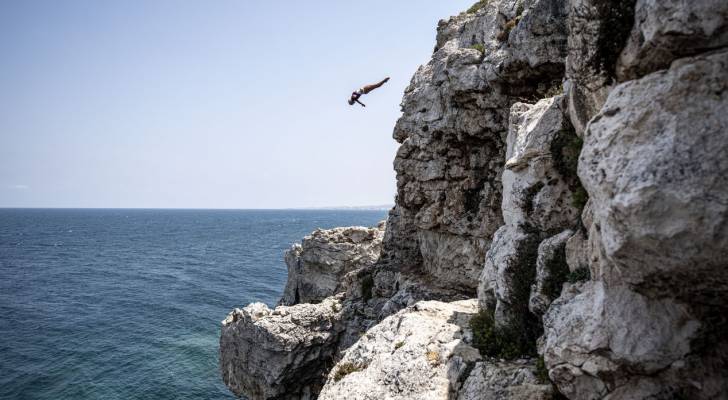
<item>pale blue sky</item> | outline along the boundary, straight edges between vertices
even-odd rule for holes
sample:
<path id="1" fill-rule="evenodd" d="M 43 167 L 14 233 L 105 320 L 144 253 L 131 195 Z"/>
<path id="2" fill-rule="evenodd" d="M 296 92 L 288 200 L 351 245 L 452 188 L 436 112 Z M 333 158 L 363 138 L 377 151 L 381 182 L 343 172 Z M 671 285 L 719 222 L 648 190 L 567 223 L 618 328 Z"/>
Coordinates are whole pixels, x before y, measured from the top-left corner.
<path id="1" fill-rule="evenodd" d="M 181 0 L 8 0 L 0 2 L 0 207 L 277 208 L 393 203 L 395 184 L 392 162 L 397 145 L 391 137 L 403 91 L 417 66 L 427 61 L 434 46 L 436 21 L 466 9 L 474 0 L 319 1 Z M 352 90 L 390 75 L 392 82 L 362 99 L 368 108 L 350 107 L 345 101 Z"/>

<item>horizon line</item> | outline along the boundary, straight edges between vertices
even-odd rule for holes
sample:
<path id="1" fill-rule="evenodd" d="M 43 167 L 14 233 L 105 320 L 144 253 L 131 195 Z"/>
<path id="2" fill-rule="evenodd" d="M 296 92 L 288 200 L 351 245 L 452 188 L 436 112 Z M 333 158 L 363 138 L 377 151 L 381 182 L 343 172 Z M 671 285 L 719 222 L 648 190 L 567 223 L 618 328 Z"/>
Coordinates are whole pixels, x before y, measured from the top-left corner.
<path id="1" fill-rule="evenodd" d="M 32 206 L 0 206 L 0 210 L 13 209 L 21 210 L 25 209 L 30 210 L 123 210 L 207 210 L 234 211 L 265 211 L 288 210 L 314 211 L 317 210 L 342 210 L 363 211 L 386 210 L 391 209 L 395 204 L 389 205 L 353 206 L 321 206 L 299 207 L 263 208 L 217 208 L 195 207 L 52 207 L 40 206 L 36 207 Z"/>

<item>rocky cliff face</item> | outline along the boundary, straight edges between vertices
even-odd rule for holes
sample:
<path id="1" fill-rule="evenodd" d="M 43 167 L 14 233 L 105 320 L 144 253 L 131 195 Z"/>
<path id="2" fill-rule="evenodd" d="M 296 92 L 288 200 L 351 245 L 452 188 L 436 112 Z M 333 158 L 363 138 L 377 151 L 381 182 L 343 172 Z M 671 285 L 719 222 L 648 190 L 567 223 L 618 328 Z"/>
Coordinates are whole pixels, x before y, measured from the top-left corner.
<path id="1" fill-rule="evenodd" d="M 381 252 L 381 245 L 384 232 L 384 222 L 374 228 L 357 227 L 339 228 L 328 230 L 317 230 L 308 236 L 304 237 L 301 244 L 295 244 L 285 255 L 285 259 L 288 269 L 288 279 L 280 305 L 293 305 L 301 303 L 317 303 L 333 295 L 346 290 L 351 278 L 362 269 L 373 265 L 378 259 Z"/>
<path id="2" fill-rule="evenodd" d="M 470 11 L 439 23 L 433 59 L 418 69 L 405 93 L 393 137 L 401 144 L 393 163 L 397 174 L 397 199 L 385 228 L 317 231 L 288 253 L 289 281 L 280 306 L 273 310 L 257 303 L 231 313 L 223 323 L 220 355 L 223 378 L 233 392 L 255 399 L 343 398 L 362 399 L 648 399 L 728 399 L 728 136 L 728 2 L 716 0 L 679 1 L 631 0 L 494 0 L 478 2 Z"/>

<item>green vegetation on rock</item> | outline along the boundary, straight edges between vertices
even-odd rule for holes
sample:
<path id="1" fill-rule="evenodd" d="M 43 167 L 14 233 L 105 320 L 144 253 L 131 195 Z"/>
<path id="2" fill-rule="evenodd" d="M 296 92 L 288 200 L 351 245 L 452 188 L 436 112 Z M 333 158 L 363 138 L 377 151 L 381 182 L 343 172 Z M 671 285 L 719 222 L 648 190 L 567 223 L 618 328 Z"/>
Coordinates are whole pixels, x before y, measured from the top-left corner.
<path id="1" fill-rule="evenodd" d="M 603 20 L 599 27 L 598 41 L 597 44 L 598 48 L 593 67 L 598 71 L 605 73 L 607 77 L 614 78 L 616 75 L 615 71 L 617 60 L 629 37 L 634 22 L 635 14 L 635 6 L 636 0 L 612 0 L 614 1 L 596 2 L 599 9 L 598 15 L 602 16 Z"/>
<path id="2" fill-rule="evenodd" d="M 489 2 L 489 0 L 480 0 L 471 6 L 466 12 L 469 13 L 475 13 L 486 6 Z"/>
<path id="3" fill-rule="evenodd" d="M 524 10 L 524 5 L 523 1 L 519 1 L 517 6 L 516 13 L 517 17 L 519 17 L 523 14 Z"/>
<path id="4" fill-rule="evenodd" d="M 591 274 L 589 269 L 585 267 L 581 267 L 571 272 L 567 276 L 567 280 L 571 283 L 575 283 L 591 279 Z"/>
<path id="5" fill-rule="evenodd" d="M 509 35 L 512 30 L 518 23 L 520 19 L 518 16 L 506 22 L 502 31 L 498 34 L 497 39 L 500 41 L 505 41 L 508 39 Z"/>
<path id="6" fill-rule="evenodd" d="M 364 368 L 355 364 L 350 362 L 347 362 L 340 365 L 335 373 L 333 377 L 334 381 L 338 382 L 346 376 L 354 372 L 362 371 Z"/>
<path id="7" fill-rule="evenodd" d="M 552 155 L 555 168 L 564 179 L 572 192 L 572 205 L 576 208 L 581 211 L 584 207 L 588 199 L 588 194 L 582 185 L 577 173 L 578 163 L 579 158 L 583 145 L 583 140 L 577 136 L 571 124 L 566 123 L 566 126 L 555 137 L 550 146 L 550 151 Z"/>
<path id="8" fill-rule="evenodd" d="M 552 258 L 547 261 L 545 266 L 548 272 L 548 273 L 543 283 L 543 293 L 552 301 L 560 296 L 563 284 L 567 281 L 570 273 L 566 259 L 565 244 L 560 246 L 554 253 Z"/>
<path id="9" fill-rule="evenodd" d="M 586 191 L 583 186 L 579 186 L 573 193 L 572 198 L 572 205 L 579 210 L 583 210 L 587 202 L 589 197 Z"/>
<path id="10" fill-rule="evenodd" d="M 531 228 L 524 227 L 529 234 L 529 238 L 519 244 L 517 262 L 509 268 L 508 275 L 511 291 L 510 301 L 508 313 L 503 324 L 497 325 L 491 311 L 483 310 L 471 319 L 470 326 L 473 332 L 473 344 L 483 356 L 513 359 L 526 356 L 531 357 L 536 355 L 536 341 L 542 333 L 543 329 L 540 319 L 530 312 L 528 308 L 531 286 L 534 281 L 536 273 L 536 264 L 539 236 L 533 233 Z"/>
<path id="11" fill-rule="evenodd" d="M 572 130 L 567 129 L 563 129 L 555 137 L 550 146 L 550 150 L 552 154 L 554 162 L 554 166 L 559 173 L 567 179 L 578 178 L 577 173 L 578 161 L 583 145 L 583 140 L 576 135 Z"/>
<path id="12" fill-rule="evenodd" d="M 536 377 L 540 384 L 545 384 L 550 382 L 548 373 L 543 356 L 539 356 L 536 361 Z"/>
<path id="13" fill-rule="evenodd" d="M 558 81 L 556 82 L 552 82 L 552 83 L 546 90 L 543 96 L 543 98 L 549 98 L 557 96 L 563 94 L 564 91 L 562 82 Z"/>
<path id="14" fill-rule="evenodd" d="M 535 341 L 522 341 L 523 337 L 515 326 L 509 325 L 501 327 L 496 326 L 493 316 L 488 310 L 482 310 L 472 318 L 470 322 L 470 327 L 473 332 L 473 346 L 478 349 L 483 356 L 501 358 L 509 360 L 519 358 L 525 356 L 534 356 L 536 351 Z"/>

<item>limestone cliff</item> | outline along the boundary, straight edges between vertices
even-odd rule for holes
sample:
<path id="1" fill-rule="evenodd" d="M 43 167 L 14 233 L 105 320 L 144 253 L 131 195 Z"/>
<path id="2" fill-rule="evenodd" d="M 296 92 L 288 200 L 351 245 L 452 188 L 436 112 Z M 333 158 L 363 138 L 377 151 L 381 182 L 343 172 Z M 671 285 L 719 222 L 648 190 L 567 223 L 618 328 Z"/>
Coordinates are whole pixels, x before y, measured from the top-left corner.
<path id="1" fill-rule="evenodd" d="M 332 295 L 346 290 L 347 284 L 350 280 L 349 276 L 355 275 L 360 269 L 373 265 L 379 258 L 384 230 L 384 222 L 376 228 L 352 227 L 327 230 L 320 229 L 305 237 L 300 245 L 296 244 L 285 254 L 285 259 L 288 269 L 288 280 L 280 304 L 285 305 L 292 305 L 300 303 L 317 303 Z"/>
<path id="2" fill-rule="evenodd" d="M 728 2 L 722 0 L 484 0 L 460 15 L 439 22 L 433 58 L 416 71 L 402 101 L 402 115 L 394 129 L 394 139 L 401 143 L 394 162 L 397 179 L 397 200 L 384 227 L 317 231 L 288 253 L 289 281 L 279 307 L 272 311 L 260 303 L 232 312 L 223 323 L 220 352 L 222 377 L 234 393 L 256 399 L 549 399 L 728 399 L 728 143 Z"/>

